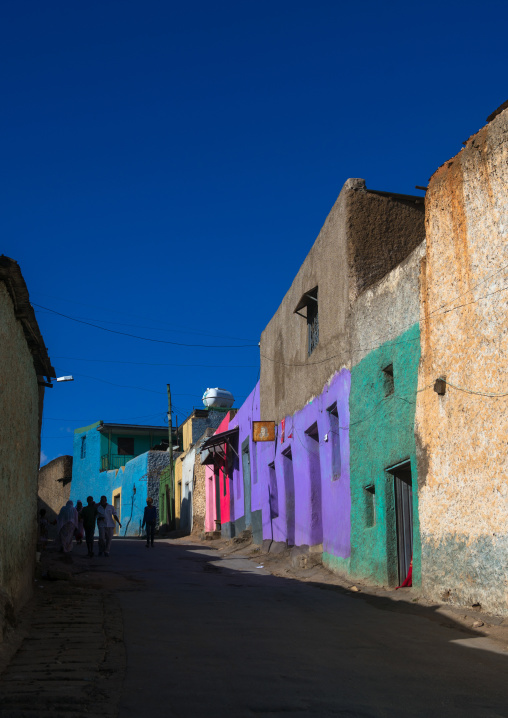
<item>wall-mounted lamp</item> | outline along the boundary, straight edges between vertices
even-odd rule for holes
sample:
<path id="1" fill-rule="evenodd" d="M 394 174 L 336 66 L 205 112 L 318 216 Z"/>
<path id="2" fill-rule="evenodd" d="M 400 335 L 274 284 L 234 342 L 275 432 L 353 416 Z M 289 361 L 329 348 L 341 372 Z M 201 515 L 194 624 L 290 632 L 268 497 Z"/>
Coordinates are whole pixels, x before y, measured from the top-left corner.
<path id="1" fill-rule="evenodd" d="M 446 391 L 446 379 L 443 377 L 439 377 L 441 378 L 436 379 L 434 386 L 434 390 L 439 396 L 445 395 Z"/>
<path id="2" fill-rule="evenodd" d="M 73 376 L 69 375 L 65 376 L 55 378 L 56 383 L 57 382 L 63 382 L 74 381 Z M 38 382 L 38 385 L 48 387 L 46 388 L 51 388 L 53 387 L 53 383 L 49 382 Z"/>

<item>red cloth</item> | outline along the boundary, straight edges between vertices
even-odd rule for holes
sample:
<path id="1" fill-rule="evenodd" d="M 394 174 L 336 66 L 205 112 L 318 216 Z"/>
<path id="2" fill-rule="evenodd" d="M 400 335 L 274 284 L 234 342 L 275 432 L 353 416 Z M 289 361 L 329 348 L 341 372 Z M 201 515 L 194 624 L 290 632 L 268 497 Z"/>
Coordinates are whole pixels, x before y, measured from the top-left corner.
<path id="1" fill-rule="evenodd" d="M 412 557 L 411 559 L 409 569 L 406 578 L 403 583 L 399 586 L 396 587 L 396 589 L 403 587 L 411 587 L 412 585 Z"/>

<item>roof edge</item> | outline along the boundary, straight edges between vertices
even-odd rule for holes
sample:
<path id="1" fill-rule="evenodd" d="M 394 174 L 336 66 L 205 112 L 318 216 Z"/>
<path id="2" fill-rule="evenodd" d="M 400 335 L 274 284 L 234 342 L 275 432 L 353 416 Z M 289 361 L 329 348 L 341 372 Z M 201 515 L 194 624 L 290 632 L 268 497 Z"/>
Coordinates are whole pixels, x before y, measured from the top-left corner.
<path id="1" fill-rule="evenodd" d="M 27 345 L 32 355 L 36 375 L 45 376 L 49 379 L 56 378 L 55 370 L 52 366 L 33 308 L 30 302 L 28 289 L 18 263 L 14 260 L 4 255 L 0 255 L 0 280 L 4 282 L 14 307 L 15 318 L 21 323 Z"/>

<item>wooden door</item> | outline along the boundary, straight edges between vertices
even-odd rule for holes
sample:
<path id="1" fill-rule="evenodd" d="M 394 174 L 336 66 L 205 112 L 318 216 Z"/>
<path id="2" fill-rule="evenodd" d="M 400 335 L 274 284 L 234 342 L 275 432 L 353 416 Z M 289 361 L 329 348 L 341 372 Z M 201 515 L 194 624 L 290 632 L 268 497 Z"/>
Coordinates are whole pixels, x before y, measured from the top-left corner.
<path id="1" fill-rule="evenodd" d="M 395 486 L 395 501 L 397 536 L 398 567 L 399 585 L 405 580 L 409 569 L 413 551 L 413 511 L 412 478 L 410 465 L 408 461 L 393 471 Z"/>

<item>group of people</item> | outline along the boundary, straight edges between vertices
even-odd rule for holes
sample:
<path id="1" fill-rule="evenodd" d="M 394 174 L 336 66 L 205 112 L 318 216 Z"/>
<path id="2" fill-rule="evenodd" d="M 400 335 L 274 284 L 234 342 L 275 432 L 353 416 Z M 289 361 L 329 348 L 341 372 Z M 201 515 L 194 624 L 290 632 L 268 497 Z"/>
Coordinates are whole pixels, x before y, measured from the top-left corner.
<path id="1" fill-rule="evenodd" d="M 121 529 L 122 525 L 112 504 L 108 504 L 106 496 L 102 496 L 98 505 L 90 495 L 87 499 L 87 505 L 83 506 L 81 501 L 77 501 L 76 507 L 71 499 L 61 508 L 56 521 L 58 535 L 57 540 L 60 545 L 60 550 L 67 556 L 71 555 L 74 538 L 79 545 L 85 535 L 88 557 L 94 557 L 94 550 L 95 530 L 97 525 L 99 536 L 98 540 L 99 556 L 109 557 L 110 550 L 116 522 Z M 156 509 L 153 505 L 153 499 L 148 496 L 143 518 L 142 529 L 146 526 L 146 548 L 153 547 L 156 522 Z M 41 549 L 47 544 L 50 523 L 46 518 L 46 509 L 41 509 L 39 513 L 39 542 Z"/>

